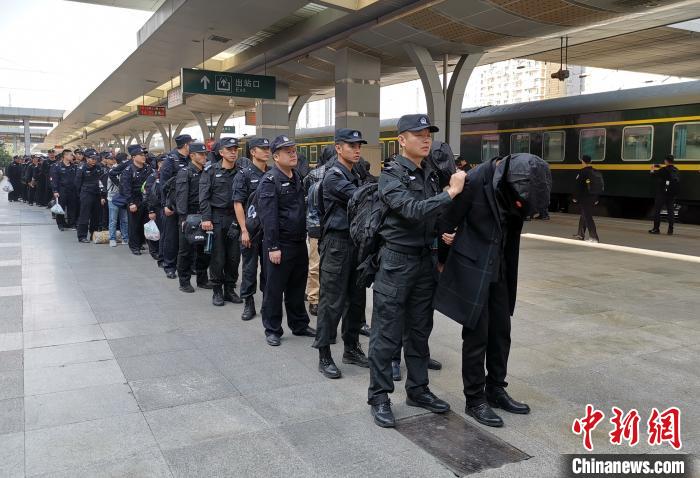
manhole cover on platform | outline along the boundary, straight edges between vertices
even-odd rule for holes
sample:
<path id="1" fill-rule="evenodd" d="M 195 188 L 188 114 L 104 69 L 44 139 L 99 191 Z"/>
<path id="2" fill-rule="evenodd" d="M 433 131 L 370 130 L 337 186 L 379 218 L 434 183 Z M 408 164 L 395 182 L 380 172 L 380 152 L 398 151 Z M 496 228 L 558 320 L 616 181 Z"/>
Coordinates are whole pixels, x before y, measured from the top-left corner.
<path id="1" fill-rule="evenodd" d="M 458 415 L 452 412 L 444 414 L 436 414 L 430 413 L 399 420 L 396 427 L 397 431 L 435 457 L 454 473 L 459 476 L 499 467 L 508 463 L 513 463 L 531 458 L 530 456 L 493 435 L 468 422 Z"/>

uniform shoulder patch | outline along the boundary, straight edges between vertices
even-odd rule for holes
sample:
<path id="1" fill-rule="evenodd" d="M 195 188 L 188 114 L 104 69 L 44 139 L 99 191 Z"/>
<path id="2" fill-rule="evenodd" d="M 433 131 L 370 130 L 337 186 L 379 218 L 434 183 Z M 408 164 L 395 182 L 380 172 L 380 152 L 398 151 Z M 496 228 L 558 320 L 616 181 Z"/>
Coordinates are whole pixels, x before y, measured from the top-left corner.
<path id="1" fill-rule="evenodd" d="M 209 171 L 211 169 L 212 165 L 213 164 L 208 164 L 210 165 L 206 165 L 204 169 L 205 171 Z"/>

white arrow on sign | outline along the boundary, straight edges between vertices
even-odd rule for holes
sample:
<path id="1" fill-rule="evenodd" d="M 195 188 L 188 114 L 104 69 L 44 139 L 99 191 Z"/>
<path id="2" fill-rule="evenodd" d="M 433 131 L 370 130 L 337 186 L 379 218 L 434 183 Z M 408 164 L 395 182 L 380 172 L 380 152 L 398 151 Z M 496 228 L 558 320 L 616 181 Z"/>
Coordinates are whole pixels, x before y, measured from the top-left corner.
<path id="1" fill-rule="evenodd" d="M 204 89 L 207 90 L 208 86 L 210 83 L 211 82 L 207 76 L 206 75 L 202 77 L 200 81 L 202 84 Z"/>

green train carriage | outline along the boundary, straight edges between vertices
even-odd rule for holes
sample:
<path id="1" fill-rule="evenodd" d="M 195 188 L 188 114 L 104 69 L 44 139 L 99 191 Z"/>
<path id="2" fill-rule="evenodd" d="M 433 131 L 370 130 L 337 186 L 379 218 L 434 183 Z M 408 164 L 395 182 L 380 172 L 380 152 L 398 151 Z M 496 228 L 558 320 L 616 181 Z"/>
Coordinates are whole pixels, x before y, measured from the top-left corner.
<path id="1" fill-rule="evenodd" d="M 479 163 L 496 155 L 517 152 L 529 152 L 540 156 L 550 163 L 553 177 L 552 209 L 566 211 L 570 204 L 575 177 L 580 166 L 579 159 L 584 153 L 592 157 L 594 167 L 601 171 L 605 180 L 605 191 L 602 202 L 609 215 L 617 217 L 647 217 L 653 207 L 654 183 L 649 173 L 652 164 L 661 163 L 668 154 L 674 154 L 681 178 L 681 191 L 677 201 L 680 206 L 679 219 L 685 222 L 700 222 L 700 82 L 688 82 L 671 85 L 641 88 L 511 105 L 486 107 L 462 112 L 461 154 L 471 163 Z"/>

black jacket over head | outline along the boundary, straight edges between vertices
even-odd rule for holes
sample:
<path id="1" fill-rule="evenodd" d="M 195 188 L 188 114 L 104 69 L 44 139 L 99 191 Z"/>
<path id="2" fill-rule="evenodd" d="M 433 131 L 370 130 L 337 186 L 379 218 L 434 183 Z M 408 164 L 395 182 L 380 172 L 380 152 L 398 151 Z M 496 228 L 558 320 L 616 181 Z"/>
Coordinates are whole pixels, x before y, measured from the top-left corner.
<path id="1" fill-rule="evenodd" d="M 500 280 L 506 280 L 509 293 L 509 310 L 512 315 L 516 299 L 520 236 L 523 224 L 521 219 L 514 218 L 502 223 L 493 179 L 497 161 L 491 160 L 468 171 L 468 181 L 462 193 L 455 198 L 441 217 L 439 225 L 439 233 L 458 231 L 451 248 L 441 244 L 439 261 L 446 264 L 440 276 L 434 302 L 435 309 L 468 328 L 473 328 L 477 323 L 483 307 L 487 303 L 490 283 Z"/>

